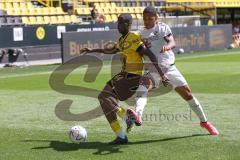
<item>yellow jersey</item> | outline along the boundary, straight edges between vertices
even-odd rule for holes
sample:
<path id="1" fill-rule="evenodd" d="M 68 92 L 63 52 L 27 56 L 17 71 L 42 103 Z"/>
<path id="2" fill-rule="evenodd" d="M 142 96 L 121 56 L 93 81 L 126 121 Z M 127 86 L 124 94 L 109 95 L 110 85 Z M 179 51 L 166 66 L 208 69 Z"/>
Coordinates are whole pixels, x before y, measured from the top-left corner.
<path id="1" fill-rule="evenodd" d="M 116 44 L 116 48 L 120 50 L 121 54 L 121 60 L 123 64 L 122 71 L 134 74 L 141 75 L 142 75 L 143 65 L 144 67 L 143 60 L 143 55 L 140 55 L 137 51 L 137 50 L 143 43 L 141 40 L 141 36 L 133 32 L 128 32 L 128 34 L 123 37 L 122 35 L 118 40 Z"/>

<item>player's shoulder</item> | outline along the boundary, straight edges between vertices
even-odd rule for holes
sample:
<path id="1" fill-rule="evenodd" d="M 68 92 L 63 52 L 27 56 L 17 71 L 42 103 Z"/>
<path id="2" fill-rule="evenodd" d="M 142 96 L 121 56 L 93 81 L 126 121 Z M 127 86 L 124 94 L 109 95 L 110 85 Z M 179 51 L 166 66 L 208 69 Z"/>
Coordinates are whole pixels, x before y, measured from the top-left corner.
<path id="1" fill-rule="evenodd" d="M 132 31 L 129 33 L 128 40 L 128 41 L 132 43 L 133 44 L 137 44 L 137 45 L 141 44 L 141 38 L 140 34 L 136 31 Z"/>
<path id="2" fill-rule="evenodd" d="M 140 32 L 138 31 L 130 31 L 130 36 L 140 36 Z"/>
<path id="3" fill-rule="evenodd" d="M 162 29 L 163 28 L 169 27 L 169 25 L 163 22 L 157 22 L 157 24 L 158 28 Z"/>
<path id="4" fill-rule="evenodd" d="M 129 35 L 129 39 L 137 39 L 141 37 L 139 31 L 130 31 Z"/>
<path id="5" fill-rule="evenodd" d="M 167 33 L 171 32 L 171 29 L 168 24 L 161 22 L 157 22 L 157 28 L 158 32 L 163 33 L 165 35 Z"/>

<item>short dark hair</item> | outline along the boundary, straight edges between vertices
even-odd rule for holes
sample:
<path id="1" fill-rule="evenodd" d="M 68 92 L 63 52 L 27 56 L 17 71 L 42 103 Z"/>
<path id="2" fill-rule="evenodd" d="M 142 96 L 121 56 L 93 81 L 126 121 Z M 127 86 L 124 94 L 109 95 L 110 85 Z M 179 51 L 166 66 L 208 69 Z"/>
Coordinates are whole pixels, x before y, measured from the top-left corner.
<path id="1" fill-rule="evenodd" d="M 143 14 L 148 13 L 146 14 L 151 14 L 155 16 L 157 16 L 157 12 L 155 8 L 150 6 L 148 7 L 146 7 L 143 12 Z"/>
<path id="2" fill-rule="evenodd" d="M 132 24 L 132 18 L 131 14 L 125 13 L 121 14 L 120 15 L 118 18 L 122 18 L 124 22 L 131 24 Z"/>

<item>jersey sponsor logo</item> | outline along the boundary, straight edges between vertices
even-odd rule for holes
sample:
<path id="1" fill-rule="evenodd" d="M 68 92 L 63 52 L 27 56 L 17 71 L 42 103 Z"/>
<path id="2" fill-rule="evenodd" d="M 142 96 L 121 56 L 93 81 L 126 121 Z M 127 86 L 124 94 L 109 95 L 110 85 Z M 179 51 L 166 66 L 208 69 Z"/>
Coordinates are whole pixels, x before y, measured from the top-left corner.
<path id="1" fill-rule="evenodd" d="M 156 35 L 148 37 L 148 41 L 150 42 L 158 40 L 162 37 L 159 36 L 159 34 Z"/>
<path id="2" fill-rule="evenodd" d="M 132 45 L 132 43 L 128 41 L 124 41 L 126 42 L 120 44 L 120 48 L 122 51 L 125 50 L 129 49 Z M 136 43 L 136 42 L 135 41 L 135 43 Z"/>

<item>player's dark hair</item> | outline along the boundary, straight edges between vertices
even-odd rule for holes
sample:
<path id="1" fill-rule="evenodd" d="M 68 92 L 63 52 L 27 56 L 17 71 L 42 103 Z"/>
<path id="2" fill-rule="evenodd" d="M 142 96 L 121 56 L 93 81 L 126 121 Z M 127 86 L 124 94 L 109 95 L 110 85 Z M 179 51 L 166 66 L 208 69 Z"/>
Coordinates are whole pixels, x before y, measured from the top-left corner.
<path id="1" fill-rule="evenodd" d="M 157 12 L 155 8 L 150 6 L 148 7 L 146 7 L 143 12 L 143 14 L 148 13 L 146 14 L 151 14 L 152 15 L 157 16 Z"/>
<path id="2" fill-rule="evenodd" d="M 125 13 L 121 14 L 118 18 L 122 18 L 124 22 L 129 23 L 127 24 L 132 24 L 132 18 L 131 14 Z"/>

